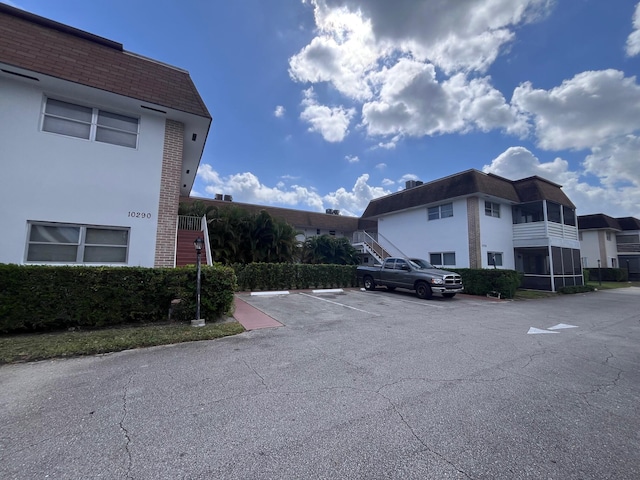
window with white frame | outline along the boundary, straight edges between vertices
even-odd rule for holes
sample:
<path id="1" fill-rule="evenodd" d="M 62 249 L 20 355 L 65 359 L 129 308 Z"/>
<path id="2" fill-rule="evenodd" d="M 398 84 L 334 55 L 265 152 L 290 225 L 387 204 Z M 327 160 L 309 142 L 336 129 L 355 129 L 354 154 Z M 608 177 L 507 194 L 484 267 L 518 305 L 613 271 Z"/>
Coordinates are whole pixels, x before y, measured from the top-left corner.
<path id="1" fill-rule="evenodd" d="M 48 263 L 78 263 L 123 264 L 127 262 L 129 239 L 129 229 L 124 227 L 113 227 L 52 223 L 30 222 L 29 227 L 27 253 L 26 258 L 27 262 Z"/>
<path id="2" fill-rule="evenodd" d="M 455 257 L 455 252 L 439 252 L 435 253 L 430 253 L 430 264 L 438 266 L 455 266 L 456 262 Z"/>
<path id="3" fill-rule="evenodd" d="M 136 148 L 138 135 L 138 118 L 131 117 L 93 108 L 87 107 L 53 99 L 48 97 L 46 100 L 43 118 L 42 130 L 48 132 L 122 146 Z"/>
<path id="4" fill-rule="evenodd" d="M 485 215 L 493 217 L 500 218 L 500 204 L 488 201 L 485 201 Z"/>
<path id="5" fill-rule="evenodd" d="M 428 208 L 428 220 L 435 220 L 449 217 L 453 217 L 453 204 L 451 203 L 444 204 Z"/>
<path id="6" fill-rule="evenodd" d="M 503 253 L 501 252 L 487 252 L 487 264 L 490 266 L 495 266 L 493 267 L 502 266 L 503 264 Z"/>

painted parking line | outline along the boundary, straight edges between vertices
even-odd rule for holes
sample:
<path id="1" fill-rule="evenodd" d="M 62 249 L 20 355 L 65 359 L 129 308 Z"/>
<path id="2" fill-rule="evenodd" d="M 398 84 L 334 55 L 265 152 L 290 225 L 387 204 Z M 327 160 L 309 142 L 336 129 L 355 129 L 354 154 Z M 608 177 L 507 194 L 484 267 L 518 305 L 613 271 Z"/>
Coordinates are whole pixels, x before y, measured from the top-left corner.
<path id="1" fill-rule="evenodd" d="M 446 307 L 445 306 L 432 303 L 427 300 L 423 300 L 419 301 L 411 300 L 404 298 L 395 298 L 389 295 L 384 297 L 386 298 L 396 300 L 404 304 L 409 303 L 438 309 L 442 309 Z M 361 293 L 362 292 L 369 294 L 375 292 L 370 292 L 365 289 L 361 289 Z"/>
<path id="2" fill-rule="evenodd" d="M 250 296 L 262 296 L 281 295 L 287 295 L 291 292 L 287 291 L 261 291 L 257 292 L 251 292 Z"/>
<path id="3" fill-rule="evenodd" d="M 323 298 L 308 294 L 300 292 L 299 294 L 303 296 L 304 296 L 325 302 L 357 311 L 371 315 L 376 316 L 376 317 L 381 315 L 375 313 L 369 312 L 365 310 L 359 309 L 355 307 L 337 302 L 333 301 Z"/>

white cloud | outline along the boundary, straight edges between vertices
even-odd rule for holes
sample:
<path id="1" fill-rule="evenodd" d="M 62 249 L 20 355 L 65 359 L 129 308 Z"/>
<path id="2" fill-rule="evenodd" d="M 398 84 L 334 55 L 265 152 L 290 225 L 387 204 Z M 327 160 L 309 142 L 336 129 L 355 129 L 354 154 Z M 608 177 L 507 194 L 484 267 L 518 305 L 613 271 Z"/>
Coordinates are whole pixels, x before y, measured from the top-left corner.
<path id="1" fill-rule="evenodd" d="M 640 52 L 640 1 L 636 6 L 635 11 L 633 17 L 633 32 L 628 36 L 626 44 L 626 51 L 627 55 L 632 57 L 638 55 Z"/>
<path id="2" fill-rule="evenodd" d="M 514 180 L 536 175 L 549 180 L 562 186 L 565 193 L 576 206 L 578 215 L 583 215 L 597 213 L 604 213 L 614 217 L 623 216 L 631 216 L 640 217 L 640 181 L 638 177 L 639 173 L 632 174 L 629 180 L 616 183 L 613 178 L 604 177 L 601 183 L 594 185 L 580 179 L 591 172 L 602 176 L 602 169 L 614 167 L 617 163 L 613 159 L 616 155 L 627 160 L 626 154 L 631 152 L 633 148 L 637 147 L 636 138 L 630 139 L 627 148 L 623 152 L 600 149 L 597 154 L 589 156 L 585 161 L 586 170 L 582 172 L 570 170 L 568 161 L 556 157 L 552 162 L 542 162 L 524 147 L 511 147 L 496 158 L 490 164 L 483 167 L 484 172 L 499 175 L 509 179 Z M 609 164 L 599 163 L 606 154 L 612 154 L 608 158 Z"/>
<path id="3" fill-rule="evenodd" d="M 269 187 L 261 183 L 255 175 L 249 172 L 235 174 L 223 177 L 208 164 L 201 164 L 197 176 L 205 185 L 204 189 L 205 195 L 212 196 L 218 193 L 231 194 L 235 202 L 250 203 L 264 205 L 285 206 L 295 208 L 302 208 L 307 207 L 313 211 L 324 212 L 326 208 L 340 209 L 343 215 L 360 216 L 370 200 L 391 193 L 383 187 L 376 187 L 368 184 L 369 174 L 360 175 L 350 190 L 342 187 L 325 195 L 319 194 L 314 188 L 297 185 L 292 185 L 286 188 L 283 182 L 278 182 L 277 187 Z"/>
<path id="4" fill-rule="evenodd" d="M 382 183 L 383 186 L 385 186 L 389 187 L 395 185 L 396 182 L 390 179 L 386 178 L 384 178 L 381 183 Z"/>
<path id="5" fill-rule="evenodd" d="M 280 105 L 277 105 L 274 111 L 274 116 L 278 118 L 279 118 L 283 117 L 286 111 L 285 107 L 284 107 Z"/>
<path id="6" fill-rule="evenodd" d="M 357 163 L 360 161 L 359 157 L 354 155 L 355 156 L 346 155 L 345 157 L 345 161 L 346 159 L 348 163 Z"/>
<path id="7" fill-rule="evenodd" d="M 387 164 L 383 163 L 380 163 L 376 165 L 375 168 L 379 170 L 383 170 L 387 168 Z"/>
<path id="8" fill-rule="evenodd" d="M 304 108 L 300 116 L 300 118 L 310 124 L 309 131 L 320 133 L 327 142 L 341 142 L 347 135 L 350 122 L 355 113 L 353 108 L 347 109 L 343 107 L 329 107 L 318 104 L 312 87 L 304 91 L 304 98 L 301 104 Z"/>
<path id="9" fill-rule="evenodd" d="M 332 208 L 341 210 L 341 214 L 358 216 L 362 213 L 372 199 L 392 193 L 382 187 L 373 187 L 368 184 L 369 174 L 362 174 L 356 181 L 352 189 L 348 191 L 345 188 L 341 188 L 324 196 L 323 200 Z"/>
<path id="10" fill-rule="evenodd" d="M 585 158 L 584 165 L 586 172 L 598 176 L 603 185 L 610 186 L 622 184 L 626 184 L 634 187 L 640 191 L 640 137 L 633 135 L 626 136 L 593 148 L 592 153 Z"/>
<path id="11" fill-rule="evenodd" d="M 553 2 L 548 0 L 399 0 L 392 2 L 385 0 L 308 0 L 314 9 L 317 36 L 297 54 L 290 58 L 290 76 L 295 81 L 312 83 L 329 82 L 339 92 L 352 101 L 363 103 L 362 122 L 368 134 L 374 136 L 394 136 L 393 140 L 378 143 L 379 148 L 392 149 L 403 136 L 421 136 L 455 132 L 498 129 L 517 135 L 525 135 L 527 126 L 522 115 L 506 103 L 501 93 L 492 87 L 489 77 L 469 79 L 468 72 L 484 72 L 496 59 L 504 45 L 513 40 L 515 28 L 549 12 Z M 326 106 L 321 110 L 305 105 L 304 120 L 326 118 L 331 113 Z M 444 81 L 436 78 L 436 66 L 451 77 Z M 314 131 L 326 131 L 321 126 L 313 125 Z M 339 141 L 340 135 L 331 134 L 332 141 Z"/>
<path id="12" fill-rule="evenodd" d="M 623 72 L 611 69 L 602 71 L 588 71 L 575 75 L 572 79 L 564 81 L 561 85 L 550 90 L 534 89 L 531 83 L 527 82 L 515 89 L 511 103 L 531 117 L 534 123 L 539 147 L 549 150 L 576 149 L 591 148 L 613 138 L 634 132 L 640 128 L 640 89 L 634 76 L 625 78 Z"/>
<path id="13" fill-rule="evenodd" d="M 441 84 L 437 81 L 435 66 L 408 59 L 401 59 L 391 68 L 380 71 L 372 79 L 381 86 L 379 95 L 376 100 L 364 104 L 362 110 L 363 123 L 370 135 L 398 135 L 419 136 L 458 132 L 466 132 L 475 128 L 484 131 L 501 128 L 508 132 L 523 135 L 527 130 L 526 117 L 507 104 L 502 94 L 490 85 L 490 78 L 486 77 L 469 80 L 464 74 L 457 74 Z"/>

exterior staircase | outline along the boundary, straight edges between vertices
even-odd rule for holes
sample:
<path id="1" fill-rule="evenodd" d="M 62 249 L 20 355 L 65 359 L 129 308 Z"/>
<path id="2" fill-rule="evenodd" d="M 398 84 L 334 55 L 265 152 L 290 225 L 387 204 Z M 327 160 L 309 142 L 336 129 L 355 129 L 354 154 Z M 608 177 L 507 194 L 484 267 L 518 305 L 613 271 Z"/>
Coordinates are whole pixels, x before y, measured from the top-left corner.
<path id="1" fill-rule="evenodd" d="M 201 255 L 201 263 L 204 265 L 212 265 L 212 258 L 210 248 L 207 226 L 206 217 L 178 216 L 177 234 L 176 241 L 176 255 L 175 266 L 178 267 L 188 265 L 195 265 L 197 261 L 197 254 L 194 246 L 194 242 L 199 236 L 205 240 L 203 249 Z"/>

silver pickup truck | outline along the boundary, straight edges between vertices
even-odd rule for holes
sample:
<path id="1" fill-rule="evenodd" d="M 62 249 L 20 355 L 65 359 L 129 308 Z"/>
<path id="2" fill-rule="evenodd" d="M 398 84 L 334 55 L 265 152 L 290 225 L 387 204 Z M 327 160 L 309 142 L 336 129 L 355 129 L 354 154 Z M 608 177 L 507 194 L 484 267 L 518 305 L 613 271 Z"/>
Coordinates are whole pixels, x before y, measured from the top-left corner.
<path id="1" fill-rule="evenodd" d="M 357 276 L 367 290 L 373 290 L 377 286 L 384 286 L 389 290 L 400 288 L 414 290 L 419 298 L 426 299 L 430 298 L 434 292 L 441 294 L 443 297 L 450 298 L 463 291 L 462 277 L 456 273 L 438 269 L 425 260 L 421 259 L 411 259 L 388 257 L 380 267 L 357 266 Z"/>

